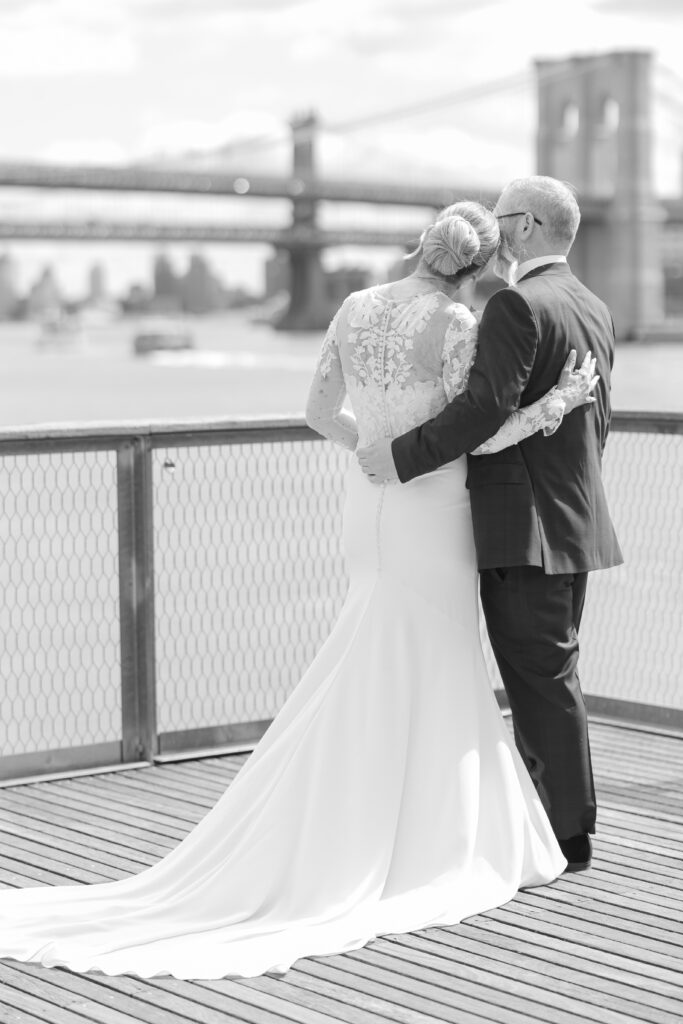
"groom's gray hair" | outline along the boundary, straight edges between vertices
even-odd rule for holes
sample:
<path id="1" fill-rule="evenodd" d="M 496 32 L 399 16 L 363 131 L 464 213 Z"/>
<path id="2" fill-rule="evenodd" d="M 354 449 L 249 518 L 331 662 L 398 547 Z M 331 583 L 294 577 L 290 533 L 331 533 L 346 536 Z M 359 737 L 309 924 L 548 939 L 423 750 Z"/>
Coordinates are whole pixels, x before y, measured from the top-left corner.
<path id="1" fill-rule="evenodd" d="M 580 212 L 574 187 L 567 182 L 547 176 L 536 175 L 525 178 L 516 179 L 509 183 L 504 190 L 505 197 L 515 208 L 532 213 L 542 222 L 548 240 L 556 244 L 560 254 L 566 254 L 573 244 L 580 221 Z"/>

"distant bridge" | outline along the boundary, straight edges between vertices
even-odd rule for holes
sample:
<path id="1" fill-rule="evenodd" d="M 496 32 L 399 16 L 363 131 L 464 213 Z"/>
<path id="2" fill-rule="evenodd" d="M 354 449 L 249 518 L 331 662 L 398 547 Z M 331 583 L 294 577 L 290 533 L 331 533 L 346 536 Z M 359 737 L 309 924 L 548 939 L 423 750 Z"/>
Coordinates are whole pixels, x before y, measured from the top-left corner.
<path id="1" fill-rule="evenodd" d="M 321 250 L 345 245 L 395 247 L 403 249 L 416 244 L 419 235 L 415 228 L 377 228 L 353 227 L 326 229 L 317 226 L 317 210 L 319 202 L 352 203 L 422 208 L 430 214 L 460 199 L 474 199 L 492 207 L 497 199 L 498 191 L 464 186 L 456 187 L 401 185 L 369 181 L 321 180 L 313 175 L 312 145 L 310 132 L 301 143 L 294 125 L 294 164 L 297 172 L 288 177 L 231 173 L 209 170 L 163 169 L 134 165 L 121 167 L 48 165 L 36 163 L 0 163 L 0 187 L 144 194 L 163 194 L 288 200 L 292 203 L 292 224 L 282 228 L 253 224 L 164 222 L 97 218 L 6 218 L 0 222 L 0 240 L 51 240 L 65 242 L 105 242 L 267 244 L 290 254 L 290 304 L 281 326 L 298 328 L 326 326 L 331 314 L 322 277 Z M 602 199 L 582 199 L 583 219 L 598 222 L 603 218 L 607 205 Z"/>
<path id="2" fill-rule="evenodd" d="M 651 165 L 652 133 L 652 59 L 644 50 L 537 62 L 539 115 L 537 171 L 576 183 L 583 219 L 571 256 L 573 270 L 612 307 L 620 337 L 650 336 L 664 318 L 663 252 L 678 247 L 683 221 L 683 198 L 662 202 L 654 194 Z M 325 326 L 329 316 L 320 250 L 342 245 L 405 246 L 415 243 L 415 228 L 321 228 L 318 215 L 320 202 L 366 204 L 423 208 L 428 214 L 462 198 L 475 199 L 492 206 L 498 192 L 464 185 L 434 186 L 320 179 L 316 176 L 314 156 L 317 122 L 312 114 L 292 121 L 293 145 L 292 174 L 279 176 L 179 167 L 160 168 L 141 165 L 122 167 L 51 166 L 34 162 L 0 163 L 0 188 L 86 190 L 100 192 L 174 194 L 289 200 L 292 212 L 291 225 L 284 227 L 229 223 L 165 223 L 143 220 L 5 218 L 0 224 L 0 238 L 25 240 L 256 243 L 269 244 L 290 254 L 290 306 L 281 326 L 297 328 Z"/>
<path id="3" fill-rule="evenodd" d="M 285 250 L 315 250 L 346 245 L 403 247 L 417 241 L 419 233 L 414 230 L 369 229 L 357 228 L 327 230 L 296 225 L 281 229 L 251 225 L 230 225 L 108 221 L 98 220 L 0 220 L 0 239 L 13 240 L 51 240 L 65 242 L 183 242 L 267 244 Z"/>
<path id="4" fill-rule="evenodd" d="M 140 165 L 113 167 L 0 162 L 0 186 L 29 188 L 164 193 L 264 198 L 302 199 L 316 201 L 356 202 L 377 204 L 440 208 L 463 196 L 492 204 L 497 197 L 497 191 L 478 188 L 386 184 L 372 181 L 341 181 L 317 179 L 311 173 L 288 176 L 270 176 L 217 171 L 151 168 Z"/>

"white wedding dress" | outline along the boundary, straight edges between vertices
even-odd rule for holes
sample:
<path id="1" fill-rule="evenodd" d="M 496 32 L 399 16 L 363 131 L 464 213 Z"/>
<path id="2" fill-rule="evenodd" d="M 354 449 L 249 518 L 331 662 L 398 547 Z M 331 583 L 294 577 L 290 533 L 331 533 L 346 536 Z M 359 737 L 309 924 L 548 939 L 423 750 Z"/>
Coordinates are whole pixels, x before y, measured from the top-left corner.
<path id="1" fill-rule="evenodd" d="M 526 770 L 511 741 L 490 686 L 479 641 L 477 577 L 463 459 L 405 485 L 372 485 L 352 458 L 345 509 L 344 540 L 350 575 L 348 598 L 326 643 L 234 782 L 197 827 L 163 860 L 136 876 L 110 883 L 10 890 L 0 892 L 0 956 L 87 971 L 196 979 L 284 972 L 297 958 L 356 949 L 378 935 L 451 924 L 509 900 L 519 888 L 547 883 L 563 872 L 564 860 Z M 434 414 L 465 385 L 477 340 L 473 315 L 438 292 L 395 301 L 381 288 L 353 294 L 344 304 L 327 334 L 308 407 L 319 428 L 347 447 L 403 432 Z M 565 407 L 551 396 L 512 417 L 484 450 L 504 447 L 539 429 L 557 426 Z M 340 409 L 347 391 L 356 417 Z"/>

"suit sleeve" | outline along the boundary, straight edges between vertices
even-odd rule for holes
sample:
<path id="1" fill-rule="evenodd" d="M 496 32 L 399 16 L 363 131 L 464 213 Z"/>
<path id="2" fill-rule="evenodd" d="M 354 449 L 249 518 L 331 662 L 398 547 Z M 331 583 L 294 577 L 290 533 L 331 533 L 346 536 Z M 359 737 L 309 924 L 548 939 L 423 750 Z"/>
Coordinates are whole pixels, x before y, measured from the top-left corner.
<path id="1" fill-rule="evenodd" d="M 474 449 L 495 434 L 503 423 L 518 407 L 534 363 L 538 341 L 538 329 L 531 307 L 517 290 L 509 288 L 494 294 L 487 304 L 479 327 L 477 353 L 470 372 L 467 389 L 455 398 L 434 418 L 395 439 L 392 444 L 392 452 L 399 479 L 403 482 L 432 471 Z"/>
<path id="2" fill-rule="evenodd" d="M 611 398 L 610 394 L 611 386 L 607 392 L 604 412 L 605 416 L 604 421 L 604 426 L 600 440 L 601 444 L 601 451 L 604 455 L 604 451 L 609 433 L 611 421 Z M 610 378 L 614 363 L 614 358 L 616 342 L 616 335 L 613 317 L 610 312 L 609 316 L 611 327 L 611 338 L 609 352 Z"/>

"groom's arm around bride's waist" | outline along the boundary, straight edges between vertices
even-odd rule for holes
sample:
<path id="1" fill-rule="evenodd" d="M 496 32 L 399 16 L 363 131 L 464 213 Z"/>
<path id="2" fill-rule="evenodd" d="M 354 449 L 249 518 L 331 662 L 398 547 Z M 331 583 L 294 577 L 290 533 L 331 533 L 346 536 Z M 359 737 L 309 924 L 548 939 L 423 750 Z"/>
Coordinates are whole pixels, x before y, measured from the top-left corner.
<path id="1" fill-rule="evenodd" d="M 517 408 L 533 367 L 538 341 L 538 331 L 531 307 L 515 289 L 506 288 L 492 296 L 485 308 L 479 328 L 477 352 L 470 373 L 467 389 L 451 401 L 437 416 L 392 441 L 392 453 L 399 477 L 402 482 L 432 471 L 474 449 L 491 437 Z"/>

